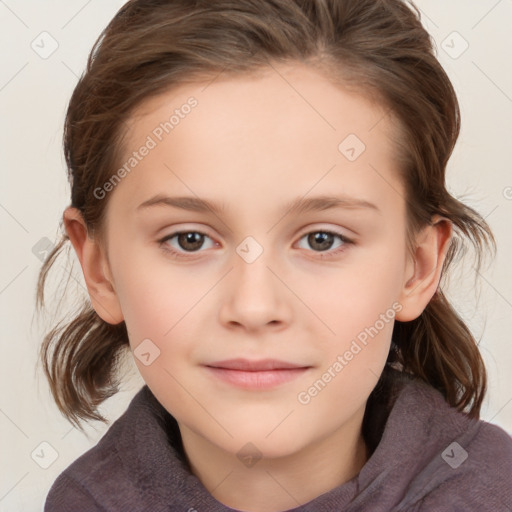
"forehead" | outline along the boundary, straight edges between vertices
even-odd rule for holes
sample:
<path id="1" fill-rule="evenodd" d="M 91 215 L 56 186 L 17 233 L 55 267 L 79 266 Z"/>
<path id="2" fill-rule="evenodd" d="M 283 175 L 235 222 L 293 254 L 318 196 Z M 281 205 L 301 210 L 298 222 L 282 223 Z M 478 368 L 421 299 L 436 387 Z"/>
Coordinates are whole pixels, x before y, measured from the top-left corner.
<path id="1" fill-rule="evenodd" d="M 216 195 L 222 202 L 227 194 L 237 195 L 240 202 L 260 194 L 272 195 L 294 188 L 294 196 L 306 194 L 309 189 L 323 185 L 323 193 L 337 182 L 348 192 L 370 188 L 372 183 L 394 180 L 395 195 L 398 186 L 393 139 L 396 133 L 395 123 L 384 108 L 372 98 L 344 88 L 313 69 L 303 65 L 273 65 L 255 74 L 232 76 L 220 75 L 201 82 L 183 84 L 142 103 L 129 120 L 125 141 L 124 163 L 145 144 L 153 147 L 136 164 L 116 192 L 124 190 L 126 207 L 132 206 L 167 187 L 203 197 Z"/>
<path id="2" fill-rule="evenodd" d="M 389 114 L 389 109 L 380 103 L 377 95 L 355 85 L 336 82 L 315 68 L 299 63 L 274 64 L 243 74 L 222 73 L 178 85 L 159 95 L 144 101 L 136 108 L 128 122 L 128 141 L 151 132 L 154 121 L 164 122 L 170 119 L 174 111 L 182 109 L 193 96 L 197 100 L 198 107 L 193 109 L 193 123 L 206 125 L 221 136 L 235 133 L 246 135 L 252 127 L 261 136 L 261 130 L 266 128 L 271 137 L 271 130 L 282 128 L 290 136 L 303 130 L 306 126 L 310 127 L 310 136 L 313 140 L 315 131 L 322 137 L 332 135 L 336 141 L 344 132 L 351 130 L 363 139 L 369 139 L 373 130 L 384 121 L 377 133 L 386 133 L 393 136 L 395 121 Z M 184 129 L 176 124 L 173 128 L 174 135 Z M 241 124 L 243 129 L 242 134 L 237 129 Z M 277 140 L 281 145 L 286 139 Z M 281 123 L 275 125 L 277 118 Z"/>

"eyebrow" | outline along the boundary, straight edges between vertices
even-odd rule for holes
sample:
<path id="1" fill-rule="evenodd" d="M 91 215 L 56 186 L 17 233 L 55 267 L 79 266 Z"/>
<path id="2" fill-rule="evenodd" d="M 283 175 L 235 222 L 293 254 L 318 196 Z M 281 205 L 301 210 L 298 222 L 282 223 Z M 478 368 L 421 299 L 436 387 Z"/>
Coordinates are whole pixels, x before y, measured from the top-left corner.
<path id="1" fill-rule="evenodd" d="M 343 195 L 339 196 L 322 195 L 309 198 L 298 198 L 289 203 L 284 206 L 284 211 L 288 214 L 301 214 L 313 211 L 321 211 L 335 208 L 356 209 L 368 209 L 380 212 L 378 206 L 366 200 Z M 159 194 L 139 204 L 137 210 L 146 210 L 152 207 L 161 206 L 172 207 L 185 210 L 206 213 L 210 211 L 215 214 L 220 215 L 225 212 L 225 208 L 224 203 L 218 203 L 197 197 L 186 196 L 178 197 L 172 197 Z"/>

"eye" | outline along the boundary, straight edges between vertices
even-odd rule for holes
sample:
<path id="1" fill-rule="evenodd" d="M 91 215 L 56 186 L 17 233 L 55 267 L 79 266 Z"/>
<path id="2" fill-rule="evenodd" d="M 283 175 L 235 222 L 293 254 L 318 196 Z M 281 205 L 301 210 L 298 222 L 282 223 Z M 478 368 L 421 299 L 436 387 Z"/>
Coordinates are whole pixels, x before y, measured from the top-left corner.
<path id="1" fill-rule="evenodd" d="M 322 258 L 334 256 L 345 250 L 348 244 L 353 244 L 353 241 L 349 239 L 342 234 L 328 231 L 318 230 L 320 231 L 313 231 L 303 236 L 299 241 L 306 240 L 307 244 L 312 247 L 314 252 L 320 252 Z M 338 245 L 335 246 L 334 250 L 329 251 L 335 244 L 336 238 L 340 241 Z"/>
<path id="2" fill-rule="evenodd" d="M 158 241 L 164 250 L 171 253 L 177 257 L 186 257 L 186 253 L 192 253 L 197 252 L 204 245 L 205 239 L 211 239 L 209 236 L 203 233 L 195 231 L 184 231 L 180 232 L 176 232 Z"/>
<path id="3" fill-rule="evenodd" d="M 211 241 L 210 248 L 217 245 L 209 236 L 201 232 L 195 231 L 183 231 L 173 233 L 158 241 L 163 250 L 169 253 L 175 258 L 188 257 L 187 253 L 191 254 L 199 252 L 201 248 L 205 248 L 204 245 L 207 239 Z M 312 248 L 314 252 L 320 253 L 321 258 L 333 257 L 345 250 L 349 244 L 355 243 L 340 233 L 330 232 L 332 231 L 316 230 L 308 233 L 301 237 L 299 241 L 306 240 L 307 244 Z M 337 238 L 339 241 L 338 245 L 334 245 Z"/>

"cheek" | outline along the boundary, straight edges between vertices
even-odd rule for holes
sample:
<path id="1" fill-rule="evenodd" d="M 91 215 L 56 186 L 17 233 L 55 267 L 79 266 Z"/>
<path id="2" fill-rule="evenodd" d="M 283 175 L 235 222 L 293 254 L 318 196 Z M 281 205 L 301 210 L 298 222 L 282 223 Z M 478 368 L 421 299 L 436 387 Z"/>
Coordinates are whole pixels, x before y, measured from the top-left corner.
<path id="1" fill-rule="evenodd" d="M 316 276 L 316 286 L 309 292 L 308 303 L 318 314 L 337 336 L 342 341 L 357 336 L 362 330 L 375 324 L 383 314 L 393 318 L 399 305 L 393 307 L 400 295 L 405 259 L 399 249 L 387 246 L 382 246 L 377 250 L 371 249 L 357 252 L 348 264 L 338 270 Z M 378 323 L 380 330 L 387 330 Z"/>
<path id="2" fill-rule="evenodd" d="M 116 291 L 128 330 L 131 336 L 130 342 L 136 345 L 142 337 L 160 339 L 174 327 L 201 298 L 205 291 L 205 283 L 209 283 L 208 276 L 198 274 L 192 267 L 178 264 L 166 256 L 163 250 L 159 249 L 156 243 L 150 246 L 136 240 L 133 234 L 128 232 L 122 235 L 120 230 L 113 233 L 110 258 Z M 134 240 L 134 244 L 125 244 L 124 240 Z"/>
<path id="3" fill-rule="evenodd" d="M 376 384 L 385 366 L 390 347 L 392 333 L 396 314 L 401 310 L 401 306 L 395 299 L 397 295 L 396 279 L 399 274 L 399 265 L 392 265 L 388 263 L 359 269 L 333 280 L 328 288 L 329 294 L 315 294 L 316 306 L 324 323 L 328 325 L 331 332 L 321 326 L 317 329 L 317 333 L 321 331 L 323 336 L 315 336 L 316 344 L 322 355 L 322 361 L 317 374 L 299 392 L 297 399 L 301 411 L 311 424 L 312 431 L 323 428 L 333 429 L 363 405 Z"/>
<path id="4" fill-rule="evenodd" d="M 134 360 L 143 379 L 168 410 L 180 413 L 183 405 L 189 403 L 190 397 L 180 383 L 190 387 L 183 372 L 193 358 L 198 317 L 201 313 L 201 297 L 210 286 L 206 287 L 204 278 L 201 280 L 181 270 L 170 271 L 170 265 L 141 265 L 135 257 L 123 261 L 124 271 L 119 273 L 119 285 L 118 290 L 122 309 L 125 319 Z"/>

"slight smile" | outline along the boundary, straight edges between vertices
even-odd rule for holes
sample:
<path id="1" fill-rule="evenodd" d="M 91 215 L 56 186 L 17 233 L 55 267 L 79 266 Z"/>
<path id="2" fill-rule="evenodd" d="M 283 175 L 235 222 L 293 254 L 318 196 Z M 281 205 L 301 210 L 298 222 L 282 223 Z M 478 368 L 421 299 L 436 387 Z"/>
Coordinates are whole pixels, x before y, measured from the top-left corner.
<path id="1" fill-rule="evenodd" d="M 224 382 L 244 389 L 253 390 L 259 390 L 270 389 L 279 385 L 289 382 L 302 375 L 311 368 L 311 366 L 292 363 L 271 359 L 259 360 L 250 360 L 239 358 L 211 363 L 204 365 L 211 375 Z"/>

